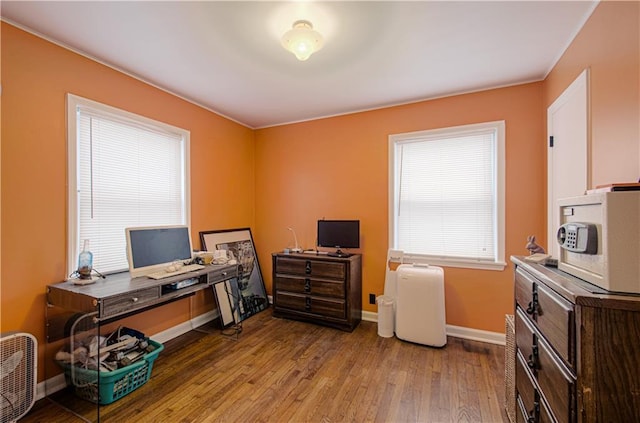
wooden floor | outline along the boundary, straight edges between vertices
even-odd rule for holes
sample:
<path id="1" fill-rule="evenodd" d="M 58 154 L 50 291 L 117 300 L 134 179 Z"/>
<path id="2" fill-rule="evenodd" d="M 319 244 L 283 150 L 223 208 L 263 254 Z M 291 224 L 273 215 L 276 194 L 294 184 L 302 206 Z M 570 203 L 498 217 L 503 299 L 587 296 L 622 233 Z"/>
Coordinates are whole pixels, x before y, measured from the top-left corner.
<path id="1" fill-rule="evenodd" d="M 212 327 L 204 327 L 208 332 L 192 331 L 165 344 L 165 349 L 155 362 L 151 379 L 143 386 L 112 404 L 100 408 L 100 422 L 427 422 L 507 422 L 504 406 L 504 347 L 449 337 L 445 348 L 433 348 L 378 336 L 376 323 L 363 322 L 351 333 L 300 322 L 272 318 L 270 309 L 243 321 L 244 327 L 238 339 L 226 337 Z M 21 422 L 79 422 L 84 421 L 63 409 L 61 403 L 84 415 L 90 421 L 96 420 L 96 406 L 63 391 L 40 401 Z"/>

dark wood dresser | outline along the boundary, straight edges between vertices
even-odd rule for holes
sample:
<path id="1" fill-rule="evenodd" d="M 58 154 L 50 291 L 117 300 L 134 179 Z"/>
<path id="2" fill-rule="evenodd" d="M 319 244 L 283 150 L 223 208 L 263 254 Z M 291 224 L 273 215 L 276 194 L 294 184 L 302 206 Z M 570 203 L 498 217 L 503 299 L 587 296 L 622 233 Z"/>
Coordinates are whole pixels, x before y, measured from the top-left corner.
<path id="1" fill-rule="evenodd" d="M 640 296 L 611 293 L 556 269 L 526 262 L 523 257 L 511 257 L 515 267 L 515 332 L 516 344 L 515 371 L 517 399 L 517 422 L 640 422 Z"/>
<path id="2" fill-rule="evenodd" d="M 361 321 L 362 301 L 361 255 L 357 254 L 341 258 L 317 254 L 296 254 L 274 253 L 272 257 L 273 263 L 273 290 L 274 316 L 302 320 L 334 327 L 351 332 Z"/>

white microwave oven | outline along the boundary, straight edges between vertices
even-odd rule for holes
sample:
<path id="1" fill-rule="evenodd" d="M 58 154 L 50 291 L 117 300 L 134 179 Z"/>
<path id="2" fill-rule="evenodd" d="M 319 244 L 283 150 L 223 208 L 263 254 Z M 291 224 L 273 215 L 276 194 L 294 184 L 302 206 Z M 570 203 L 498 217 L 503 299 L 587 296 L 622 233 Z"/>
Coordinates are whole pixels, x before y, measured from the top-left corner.
<path id="1" fill-rule="evenodd" d="M 609 291 L 628 293 L 640 293 L 640 191 L 621 191 L 590 194 L 558 200 L 560 222 L 557 232 L 557 241 L 560 245 L 558 261 L 558 268 L 563 271 Z"/>

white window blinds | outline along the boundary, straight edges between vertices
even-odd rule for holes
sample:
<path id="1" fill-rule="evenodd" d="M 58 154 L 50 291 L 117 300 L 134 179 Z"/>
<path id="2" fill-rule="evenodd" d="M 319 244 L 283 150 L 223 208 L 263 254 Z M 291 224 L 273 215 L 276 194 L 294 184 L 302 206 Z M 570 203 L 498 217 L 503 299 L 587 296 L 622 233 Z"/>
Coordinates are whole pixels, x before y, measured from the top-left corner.
<path id="1" fill-rule="evenodd" d="M 403 250 L 407 254 L 427 256 L 447 260 L 499 262 L 501 258 L 501 208 L 499 176 L 502 172 L 499 165 L 499 128 L 494 125 L 475 125 L 471 128 L 463 127 L 392 136 L 394 179 L 393 184 L 392 248 Z"/>
<path id="2" fill-rule="evenodd" d="M 107 107 L 102 108 L 79 101 L 71 111 L 75 114 L 75 167 L 75 180 L 77 184 L 75 203 L 76 218 L 70 217 L 70 227 L 75 226 L 76 232 L 70 230 L 70 272 L 75 268 L 79 248 L 85 239 L 90 239 L 90 249 L 94 256 L 93 267 L 101 273 L 126 270 L 128 266 L 126 251 L 125 227 L 152 226 L 174 224 L 188 224 L 188 185 L 187 154 L 188 132 L 124 112 L 118 113 Z"/>

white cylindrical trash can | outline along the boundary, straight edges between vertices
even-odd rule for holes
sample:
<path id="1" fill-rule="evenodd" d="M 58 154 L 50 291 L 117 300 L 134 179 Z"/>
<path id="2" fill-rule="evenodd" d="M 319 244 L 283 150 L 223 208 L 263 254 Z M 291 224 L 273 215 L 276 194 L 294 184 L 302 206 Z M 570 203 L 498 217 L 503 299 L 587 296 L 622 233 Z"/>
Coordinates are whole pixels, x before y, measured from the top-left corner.
<path id="1" fill-rule="evenodd" d="M 378 307 L 378 313 L 377 317 L 378 321 L 378 335 L 382 337 L 394 337 L 394 328 L 395 324 L 394 320 L 393 297 L 385 295 L 381 295 L 376 298 L 376 302 Z"/>

